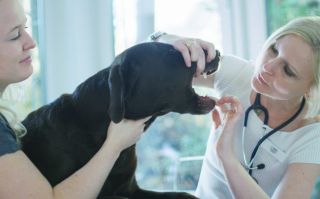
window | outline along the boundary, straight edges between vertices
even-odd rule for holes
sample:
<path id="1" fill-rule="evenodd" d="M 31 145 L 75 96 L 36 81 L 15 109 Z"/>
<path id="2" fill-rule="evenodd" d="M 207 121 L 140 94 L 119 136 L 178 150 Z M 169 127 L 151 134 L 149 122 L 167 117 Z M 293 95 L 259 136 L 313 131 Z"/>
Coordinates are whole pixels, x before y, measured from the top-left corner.
<path id="1" fill-rule="evenodd" d="M 316 0 L 293 1 L 291 1 L 293 0 L 266 0 L 267 16 L 268 35 L 274 31 L 278 28 L 285 24 L 292 19 L 299 16 L 306 16 L 315 15 L 319 16 L 320 14 L 320 1 Z"/>
<path id="2" fill-rule="evenodd" d="M 45 102 L 44 98 L 45 94 L 42 88 L 44 86 L 41 81 L 42 74 L 41 76 L 42 71 L 40 69 L 39 48 L 37 47 L 32 50 L 33 65 L 34 71 L 32 76 L 22 83 L 23 91 L 23 99 L 17 104 L 16 108 L 20 118 L 22 119 L 29 113 L 33 110 L 41 106 Z M 37 0 L 22 0 L 21 2 L 25 10 L 27 18 L 27 29 L 29 33 L 33 38 L 38 45 L 38 37 L 37 10 L 36 8 L 37 4 Z"/>
<path id="3" fill-rule="evenodd" d="M 211 0 L 191 0 L 187 1 L 179 0 L 155 0 L 155 30 L 163 30 L 171 33 L 189 37 L 194 37 L 203 39 L 211 42 L 215 44 L 216 48 L 223 50 L 222 41 L 222 35 L 220 14 L 218 11 L 218 6 L 217 1 Z"/>

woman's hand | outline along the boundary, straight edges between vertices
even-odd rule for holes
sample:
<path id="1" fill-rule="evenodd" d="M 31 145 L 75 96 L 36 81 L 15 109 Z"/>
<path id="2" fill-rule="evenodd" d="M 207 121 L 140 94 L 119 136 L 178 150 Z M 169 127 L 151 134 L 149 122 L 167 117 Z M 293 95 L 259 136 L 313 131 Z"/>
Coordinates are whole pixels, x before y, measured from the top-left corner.
<path id="1" fill-rule="evenodd" d="M 152 116 L 146 118 L 138 120 L 130 120 L 124 119 L 119 123 L 117 124 L 111 121 L 108 128 L 108 132 L 107 137 L 106 144 L 115 151 L 120 153 L 123 150 L 131 146 L 137 142 L 140 138 L 143 132 L 145 126 L 145 122 Z"/>
<path id="2" fill-rule="evenodd" d="M 211 61 L 215 58 L 216 54 L 215 48 L 213 44 L 209 42 L 200 39 L 188 38 L 178 37 L 180 36 L 167 34 L 162 36 L 157 40 L 160 42 L 170 44 L 177 50 L 181 52 L 185 62 L 187 66 L 191 67 L 191 62 L 197 62 L 197 71 L 195 75 L 196 77 L 200 76 L 203 71 L 205 67 L 205 63 Z M 204 50 L 208 52 L 206 57 L 205 54 Z"/>
<path id="3" fill-rule="evenodd" d="M 227 97 L 223 97 L 216 102 L 216 104 L 224 116 L 222 120 L 217 110 L 212 111 L 212 118 L 215 124 L 216 129 L 217 128 L 221 126 L 222 130 L 221 134 L 216 144 L 216 147 L 217 153 L 220 158 L 233 156 L 234 154 L 233 148 L 234 142 L 234 137 L 235 133 L 239 132 L 241 130 L 235 129 L 235 125 L 243 112 L 243 110 L 239 100 L 237 98 L 229 96 L 225 96 Z"/>

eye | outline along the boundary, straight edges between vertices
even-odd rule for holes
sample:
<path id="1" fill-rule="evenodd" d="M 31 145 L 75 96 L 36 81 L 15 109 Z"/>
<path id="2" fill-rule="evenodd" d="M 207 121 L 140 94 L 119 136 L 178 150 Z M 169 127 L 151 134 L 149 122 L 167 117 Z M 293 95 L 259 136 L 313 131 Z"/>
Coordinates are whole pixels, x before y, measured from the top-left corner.
<path id="1" fill-rule="evenodd" d="M 296 77 L 295 73 L 293 72 L 287 64 L 284 65 L 284 70 L 285 74 L 289 76 L 290 77 Z"/>
<path id="2" fill-rule="evenodd" d="M 272 52 L 273 53 L 276 55 L 278 55 L 278 51 L 276 47 L 276 44 L 275 43 L 271 45 L 270 48 L 270 49 Z"/>
<path id="3" fill-rule="evenodd" d="M 21 35 L 20 31 L 16 31 L 18 32 L 14 35 L 14 37 L 10 39 L 10 40 L 14 41 L 19 39 Z"/>

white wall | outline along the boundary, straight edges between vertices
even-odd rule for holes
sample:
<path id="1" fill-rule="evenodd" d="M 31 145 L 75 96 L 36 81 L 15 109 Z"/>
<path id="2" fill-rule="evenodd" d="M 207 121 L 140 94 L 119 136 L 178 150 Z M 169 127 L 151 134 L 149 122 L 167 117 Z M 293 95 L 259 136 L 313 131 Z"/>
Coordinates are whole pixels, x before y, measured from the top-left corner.
<path id="1" fill-rule="evenodd" d="M 266 15 L 265 4 L 264 0 L 220 0 L 219 3 L 222 16 L 221 18 L 223 26 L 222 26 L 224 34 L 223 40 L 224 46 L 224 53 L 232 54 L 248 59 L 254 59 L 257 55 L 265 40 L 267 35 L 266 24 Z"/>
<path id="2" fill-rule="evenodd" d="M 101 69 L 109 65 L 114 58 L 112 20 L 112 0 L 107 0 L 55 0 L 51 1 L 42 1 L 42 25 L 40 31 L 44 36 L 40 39 L 42 43 L 42 55 L 45 61 L 46 71 L 46 82 L 47 102 L 51 102 L 63 93 L 72 92 L 78 84 Z"/>

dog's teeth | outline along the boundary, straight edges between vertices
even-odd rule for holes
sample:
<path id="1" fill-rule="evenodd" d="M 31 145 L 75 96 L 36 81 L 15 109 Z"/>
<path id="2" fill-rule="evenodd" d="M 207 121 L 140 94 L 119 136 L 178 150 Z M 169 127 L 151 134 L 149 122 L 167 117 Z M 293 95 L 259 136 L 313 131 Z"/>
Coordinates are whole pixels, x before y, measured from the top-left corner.
<path id="1" fill-rule="evenodd" d="M 219 99 L 215 97 L 211 96 L 208 96 L 209 98 L 215 101 L 218 101 Z"/>
<path id="2" fill-rule="evenodd" d="M 204 79 L 207 79 L 207 74 L 205 72 L 203 75 Z"/>

